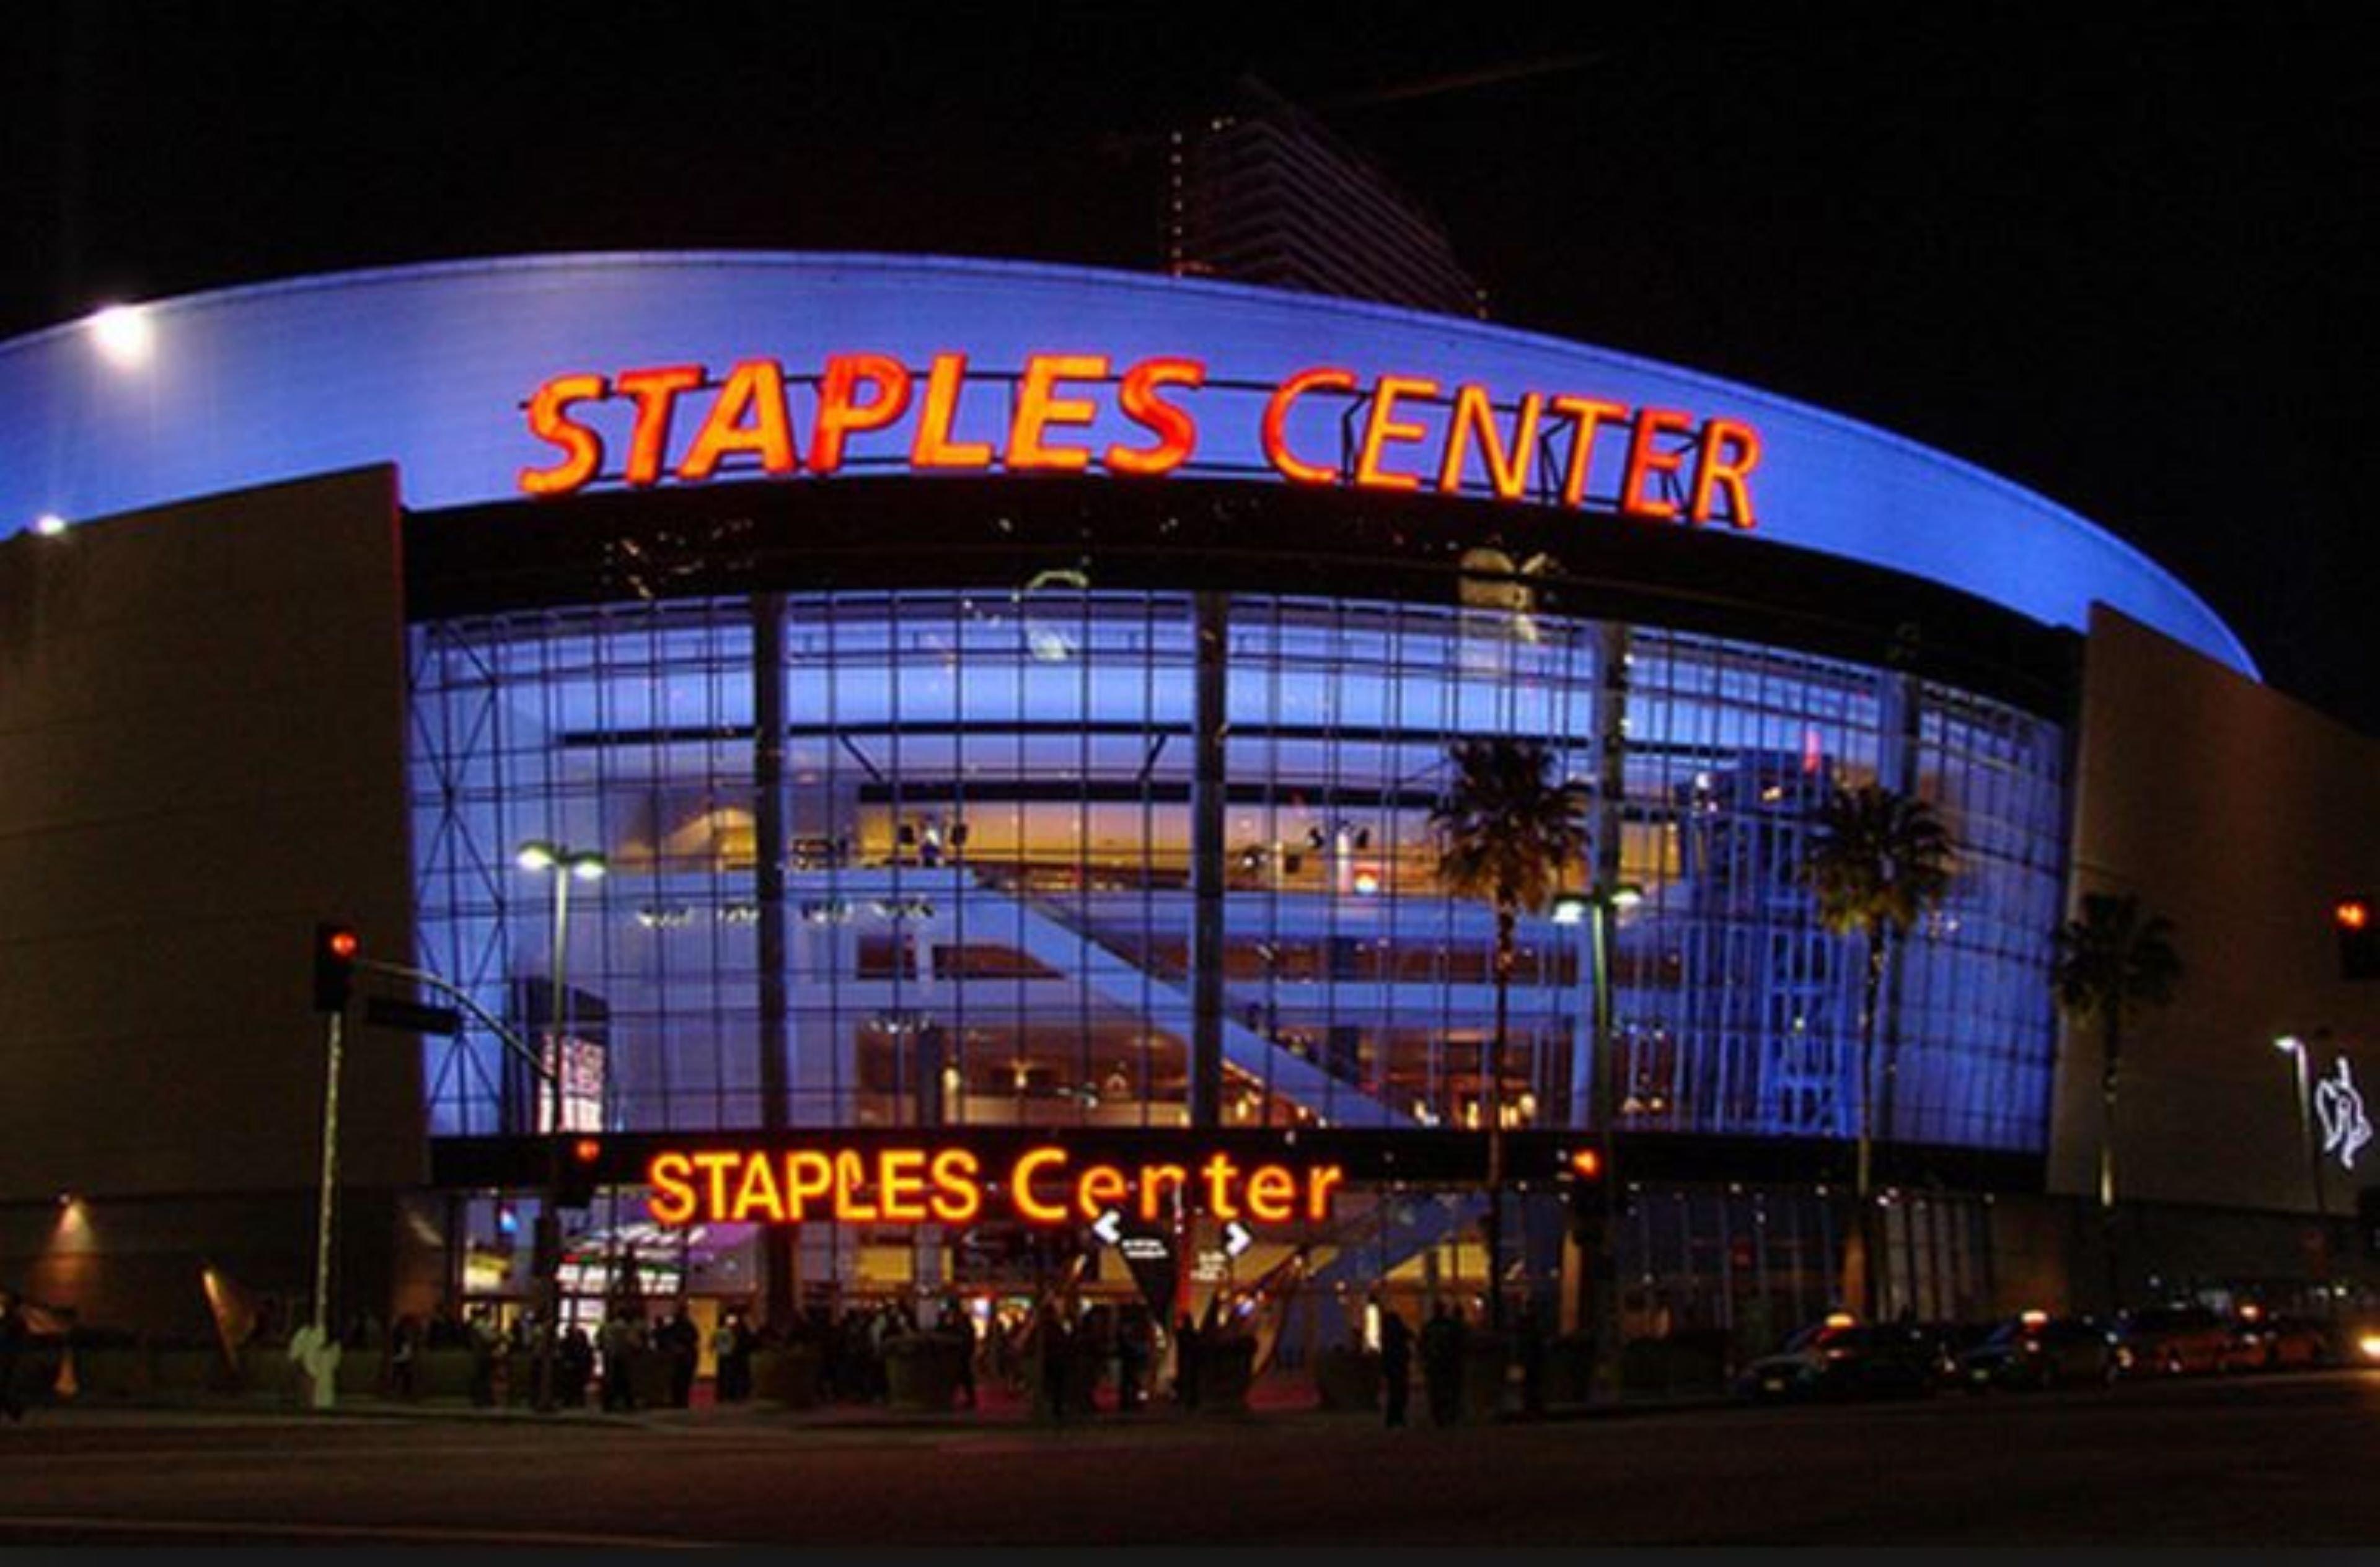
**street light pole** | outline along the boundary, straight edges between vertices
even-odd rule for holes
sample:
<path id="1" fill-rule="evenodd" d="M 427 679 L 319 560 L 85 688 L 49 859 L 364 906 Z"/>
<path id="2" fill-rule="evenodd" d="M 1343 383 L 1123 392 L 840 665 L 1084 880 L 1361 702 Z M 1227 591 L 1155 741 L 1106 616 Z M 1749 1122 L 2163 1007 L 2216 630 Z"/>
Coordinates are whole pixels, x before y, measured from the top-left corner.
<path id="1" fill-rule="evenodd" d="M 2308 1161 L 2311 1190 L 2318 1215 L 2325 1210 L 2326 1197 L 2319 1151 L 2315 1143 L 2313 1128 L 2308 1051 L 2303 1041 L 2293 1035 L 2284 1035 L 2275 1040 L 2275 1048 L 2292 1057 L 2297 1114 L 2300 1123 L 2301 1146 Z"/>
<path id="2" fill-rule="evenodd" d="M 564 1067 L 569 1027 L 567 946 L 570 884 L 574 879 L 598 880 L 608 868 L 601 853 L 574 850 L 542 839 L 522 844 L 516 861 L 525 870 L 552 874 L 552 946 L 549 964 L 551 996 L 548 1008 L 552 1060 L 546 1084 L 550 1107 L 546 1127 L 547 1172 L 538 1223 L 536 1251 L 539 1274 L 540 1322 L 536 1351 L 534 1407 L 542 1414 L 554 1409 L 553 1385 L 561 1303 L 560 1270 L 562 1237 L 559 1205 L 563 1183 L 565 1120 Z"/>
<path id="3" fill-rule="evenodd" d="M 2314 1136 L 2308 1050 L 2305 1043 L 2295 1035 L 2284 1035 L 2273 1041 L 2277 1049 L 2291 1056 L 2301 1142 L 2308 1161 L 2311 1191 L 2315 1204 L 2316 1234 L 2322 1244 L 2315 1261 L 2325 1276 L 2317 1282 L 2326 1307 L 2335 1312 L 2335 1299 L 2329 1288 L 2329 1236 L 2326 1208 L 2326 1192 L 2320 1151 Z M 2316 1038 L 2326 1036 L 2327 1030 L 2317 1031 Z"/>
<path id="4" fill-rule="evenodd" d="M 1583 1260 L 1589 1272 L 1590 1327 L 1597 1362 L 1609 1376 L 1616 1372 L 1618 1327 L 1617 1232 L 1621 1215 L 1620 1179 L 1615 1160 L 1616 1127 L 1622 1103 L 1612 1015 L 1611 938 L 1614 914 L 1642 902 L 1644 889 L 1633 884 L 1599 882 L 1585 893 L 1558 898 L 1553 914 L 1557 923 L 1585 923 L 1591 968 L 1591 1114 L 1596 1124 L 1602 1211 L 1595 1253 Z"/>

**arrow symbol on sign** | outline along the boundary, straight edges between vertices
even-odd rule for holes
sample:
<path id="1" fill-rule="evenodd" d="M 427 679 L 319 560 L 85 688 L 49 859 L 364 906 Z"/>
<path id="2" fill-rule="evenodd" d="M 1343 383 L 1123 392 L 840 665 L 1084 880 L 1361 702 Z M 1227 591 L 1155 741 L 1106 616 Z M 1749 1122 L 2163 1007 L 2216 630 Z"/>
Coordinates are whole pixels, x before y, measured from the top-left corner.
<path id="1" fill-rule="evenodd" d="M 1091 1227 L 1093 1235 L 1105 1244 L 1114 1246 L 1122 1239 L 1123 1230 L 1121 1214 L 1115 1210 L 1111 1208 L 1104 1211 Z"/>
<path id="2" fill-rule="evenodd" d="M 1227 1258 L 1234 1259 L 1243 1254 L 1255 1243 L 1254 1234 L 1237 1220 L 1227 1222 L 1223 1234 L 1224 1250 Z"/>

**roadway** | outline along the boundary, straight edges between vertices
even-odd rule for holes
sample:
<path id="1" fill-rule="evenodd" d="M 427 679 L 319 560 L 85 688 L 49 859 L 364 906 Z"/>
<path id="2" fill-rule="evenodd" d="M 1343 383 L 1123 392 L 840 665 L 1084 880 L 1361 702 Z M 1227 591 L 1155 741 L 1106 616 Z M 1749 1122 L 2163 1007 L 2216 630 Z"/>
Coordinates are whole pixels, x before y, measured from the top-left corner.
<path id="1" fill-rule="evenodd" d="M 822 1425 L 742 1410 L 565 1424 L 455 1416 L 399 1418 L 40 1410 L 22 1426 L 0 1426 L 0 1545 L 72 1542 L 226 1544 L 359 1541 L 517 1545 L 1229 1543 L 1543 1545 L 1640 1544 L 2370 1544 L 2380 1540 L 2380 1488 L 2369 1483 L 2380 1426 L 2380 1372 L 2344 1371 L 1838 1407 L 1669 1412 L 1491 1428 L 1387 1431 L 1361 1416 L 1273 1413 L 1239 1421 L 1108 1418 L 1084 1427 Z"/>

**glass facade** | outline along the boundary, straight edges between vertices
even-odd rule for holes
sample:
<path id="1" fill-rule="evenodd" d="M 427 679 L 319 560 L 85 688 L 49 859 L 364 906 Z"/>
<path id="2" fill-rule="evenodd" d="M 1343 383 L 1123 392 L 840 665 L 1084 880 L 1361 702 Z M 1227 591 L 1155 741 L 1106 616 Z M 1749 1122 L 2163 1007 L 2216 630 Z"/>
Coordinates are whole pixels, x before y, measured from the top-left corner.
<path id="1" fill-rule="evenodd" d="M 1493 923 L 1488 909 L 1442 893 L 1428 822 L 1457 738 L 1506 733 L 1546 741 L 1566 777 L 1589 785 L 1597 862 L 1645 897 L 1617 918 L 1611 973 L 1626 1127 L 1719 1136 L 1855 1136 L 1859 944 L 1824 934 L 1797 876 L 1813 807 L 1828 788 L 1876 779 L 1918 790 L 1942 811 L 1959 854 L 1950 897 L 1906 946 L 1888 1009 L 1895 1072 L 1882 1128 L 1902 1140 L 2036 1153 L 2045 1144 L 2053 1038 L 2046 966 L 2061 878 L 2062 736 L 2045 719 L 1909 675 L 1713 636 L 1480 607 L 1084 589 L 1061 578 L 1019 590 L 779 594 L 518 611 L 423 624 L 412 633 L 413 756 L 421 959 L 532 1033 L 569 1039 L 568 1123 L 641 1132 L 906 1125 L 1182 1126 L 1188 1119 L 1198 810 L 1220 812 L 1222 1115 L 1227 1125 L 1478 1126 L 1495 1103 L 1519 1127 L 1586 1126 L 1593 1045 L 1586 927 L 1524 919 L 1500 1094 L 1488 1084 Z M 531 1130 L 540 1111 L 492 1038 L 427 1046 L 432 1131 L 467 1137 Z M 556 883 L 514 863 L 526 839 L 602 852 L 610 874 L 569 886 L 566 922 L 555 920 Z M 1200 739 L 1201 620 L 1220 643 L 1220 738 Z"/>

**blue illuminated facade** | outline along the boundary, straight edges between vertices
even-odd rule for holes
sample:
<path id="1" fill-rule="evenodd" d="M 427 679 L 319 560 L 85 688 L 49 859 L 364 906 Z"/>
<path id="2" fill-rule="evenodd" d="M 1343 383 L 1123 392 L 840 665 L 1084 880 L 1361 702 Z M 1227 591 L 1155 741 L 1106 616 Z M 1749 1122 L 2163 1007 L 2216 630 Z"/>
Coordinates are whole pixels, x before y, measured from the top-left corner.
<path id="1" fill-rule="evenodd" d="M 2080 631 L 2098 600 L 2236 669 L 2254 673 L 2245 648 L 2196 596 L 2136 551 L 2072 512 L 1971 465 L 1841 416 L 1684 369 L 1529 333 L 1354 302 L 1182 280 L 1036 265 L 874 256 L 672 254 L 510 259 L 328 275 L 139 306 L 139 351 L 110 354 L 86 322 L 0 344 L 0 533 L 27 528 L 46 514 L 72 521 L 367 463 L 395 462 L 408 507 L 431 510 L 516 497 L 519 470 L 553 455 L 528 434 L 521 408 L 537 385 L 560 373 L 776 357 L 796 371 L 863 349 L 921 365 L 938 353 L 965 352 L 973 367 L 1014 371 L 1028 354 L 1055 351 L 1102 353 L 1118 362 L 1185 353 L 1204 357 L 1212 382 L 1262 385 L 1315 364 L 1481 383 L 1508 397 L 1528 387 L 1568 389 L 1639 406 L 1680 406 L 1745 418 L 1762 429 L 1761 537 L 1956 587 L 2034 621 Z M 1205 433 L 1201 472 L 1276 483 L 1254 440 L 1254 421 L 1214 419 Z"/>
<path id="2" fill-rule="evenodd" d="M 538 836 L 605 846 L 613 872 L 578 895 L 567 970 L 606 1053 L 600 1124 L 625 1131 L 734 1132 L 762 1124 L 754 756 L 757 612 L 783 617 L 790 1119 L 797 1127 L 1179 1127 L 1188 1122 L 1195 625 L 1191 595 L 1050 588 L 1018 596 L 917 590 L 534 610 L 444 621 L 416 632 L 417 791 L 424 954 L 442 971 L 502 978 L 544 970 L 546 882 L 510 866 L 508 846 Z M 1502 733 L 1549 741 L 1567 777 L 1625 776 L 1624 800 L 1594 814 L 1645 901 L 1620 916 L 1614 974 L 1629 1130 L 1836 1139 L 1856 1136 L 1859 951 L 1821 931 L 1797 872 L 1824 791 L 1883 778 L 1937 802 L 1961 850 L 1953 895 L 1906 947 L 1897 994 L 1899 1073 L 1887 1133 L 1899 1140 L 2039 1153 L 2053 1058 L 2046 944 L 2060 898 L 2060 730 L 2040 717 L 1912 677 L 1720 638 L 1595 621 L 1418 605 L 1240 595 L 1229 606 L 1223 1053 L 1227 1125 L 1478 1127 L 1489 1093 L 1491 914 L 1440 889 L 1428 819 L 1457 737 Z M 1500 1099 L 1516 1127 L 1589 1127 L 1591 1024 L 1584 928 L 1525 920 Z M 522 1129 L 528 1109 L 490 1043 L 432 1053 L 434 1130 L 467 1137 Z"/>

